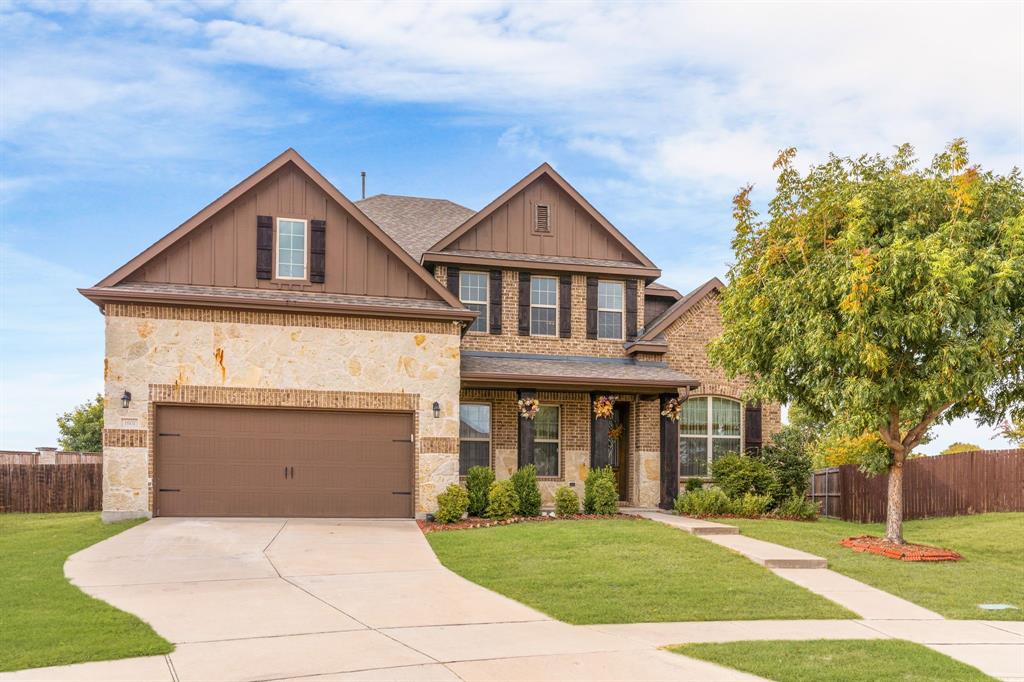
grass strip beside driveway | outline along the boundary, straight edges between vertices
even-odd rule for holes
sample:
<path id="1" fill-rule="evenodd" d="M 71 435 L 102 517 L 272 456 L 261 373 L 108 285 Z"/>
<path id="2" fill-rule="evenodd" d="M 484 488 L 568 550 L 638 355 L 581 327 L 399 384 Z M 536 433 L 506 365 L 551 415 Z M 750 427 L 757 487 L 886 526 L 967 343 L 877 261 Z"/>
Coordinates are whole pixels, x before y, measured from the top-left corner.
<path id="1" fill-rule="evenodd" d="M 827 558 L 830 569 L 898 596 L 949 618 L 996 620 L 1024 620 L 1024 513 L 993 513 L 988 514 L 907 521 L 903 526 L 906 541 L 943 547 L 959 552 L 965 558 L 957 562 L 904 562 L 866 553 L 857 553 L 838 544 L 842 538 L 858 535 L 884 535 L 883 524 L 862 524 L 822 518 L 816 522 L 799 522 L 772 520 L 727 519 L 727 523 L 738 526 L 744 535 L 802 550 Z M 1018 608 L 991 612 L 977 607 L 983 604 L 1006 603 Z"/>
<path id="2" fill-rule="evenodd" d="M 898 680 L 902 682 L 973 682 L 993 679 L 976 669 L 918 644 L 901 640 L 816 640 L 812 641 L 751 641 L 703 644 L 688 644 L 668 647 L 669 651 L 729 667 L 780 682 L 816 682 L 827 679 L 833 682 L 874 682 L 878 680 Z"/>
<path id="3" fill-rule="evenodd" d="M 856 617 L 842 607 L 778 577 L 736 553 L 657 522 L 646 520 L 613 519 L 527 523 L 482 529 L 432 533 L 426 537 L 443 564 L 461 576 L 570 624 L 768 619 L 827 619 Z"/>
<path id="4" fill-rule="evenodd" d="M 2 645 L 0 649 L 0 671 L 167 653 L 174 647 L 154 632 L 147 623 L 104 602 L 90 597 L 69 583 L 62 572 L 67 556 L 136 525 L 141 521 L 102 525 L 99 513 L 68 513 L 64 514 L 0 514 L 0 613 L 2 617 Z"/>

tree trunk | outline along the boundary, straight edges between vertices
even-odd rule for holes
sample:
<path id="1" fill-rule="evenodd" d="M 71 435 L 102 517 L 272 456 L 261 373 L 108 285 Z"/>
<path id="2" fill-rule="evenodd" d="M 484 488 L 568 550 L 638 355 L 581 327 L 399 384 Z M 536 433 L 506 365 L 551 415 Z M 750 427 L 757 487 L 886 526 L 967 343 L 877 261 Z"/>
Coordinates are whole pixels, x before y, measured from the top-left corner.
<path id="1" fill-rule="evenodd" d="M 902 458 L 897 458 L 890 469 L 889 474 L 887 496 L 887 510 L 886 539 L 897 544 L 905 544 L 902 534 L 903 514 L 903 463 Z"/>

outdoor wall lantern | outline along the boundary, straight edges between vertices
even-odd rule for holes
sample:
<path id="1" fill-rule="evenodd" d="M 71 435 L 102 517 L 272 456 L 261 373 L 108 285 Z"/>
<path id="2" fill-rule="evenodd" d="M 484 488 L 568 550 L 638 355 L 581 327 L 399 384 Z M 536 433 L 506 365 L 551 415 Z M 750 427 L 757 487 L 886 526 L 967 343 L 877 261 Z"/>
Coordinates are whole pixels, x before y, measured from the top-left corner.
<path id="1" fill-rule="evenodd" d="M 132 397 L 129 391 L 125 390 L 121 398 L 121 403 L 123 408 L 125 409 L 129 408 Z"/>
<path id="2" fill-rule="evenodd" d="M 439 418 L 441 411 L 441 407 L 439 402 L 435 401 L 432 406 L 434 418 Z"/>

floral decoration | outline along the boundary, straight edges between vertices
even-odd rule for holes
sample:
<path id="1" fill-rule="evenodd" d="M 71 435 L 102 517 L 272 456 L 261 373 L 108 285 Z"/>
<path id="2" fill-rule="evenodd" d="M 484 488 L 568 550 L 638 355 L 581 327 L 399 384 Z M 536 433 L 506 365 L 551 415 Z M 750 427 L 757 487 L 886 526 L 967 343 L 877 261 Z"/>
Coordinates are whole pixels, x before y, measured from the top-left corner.
<path id="1" fill-rule="evenodd" d="M 615 441 L 619 439 L 623 434 L 624 428 L 623 424 L 619 424 L 610 428 L 608 435 L 609 441 Z"/>
<path id="2" fill-rule="evenodd" d="M 669 419 L 674 422 L 678 422 L 681 414 L 682 404 L 677 398 L 672 398 L 666 401 L 665 406 L 661 413 L 661 415 Z"/>
<path id="3" fill-rule="evenodd" d="M 594 400 L 593 407 L 595 416 L 600 419 L 611 419 L 613 415 L 613 411 L 614 405 L 618 397 L 613 395 L 603 395 Z"/>
<path id="4" fill-rule="evenodd" d="M 540 405 L 538 400 L 534 398 L 521 398 L 517 403 L 520 417 L 529 420 L 533 420 L 536 416 L 539 410 Z"/>

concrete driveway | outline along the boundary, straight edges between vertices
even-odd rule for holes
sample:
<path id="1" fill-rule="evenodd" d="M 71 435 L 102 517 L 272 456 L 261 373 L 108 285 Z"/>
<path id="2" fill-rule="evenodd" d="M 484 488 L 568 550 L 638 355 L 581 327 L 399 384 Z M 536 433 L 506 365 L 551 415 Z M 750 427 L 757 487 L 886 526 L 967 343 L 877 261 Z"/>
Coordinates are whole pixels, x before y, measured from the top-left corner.
<path id="1" fill-rule="evenodd" d="M 65 566 L 66 575 L 83 590 L 145 620 L 177 647 L 171 655 L 31 670 L 0 676 L 4 680 L 245 680 L 310 679 L 320 680 L 623 680 L 752 680 L 751 676 L 658 650 L 654 644 L 594 629 L 567 625 L 461 578 L 442 567 L 414 522 L 397 520 L 276 519 L 159 519 L 131 529 L 72 556 Z"/>

